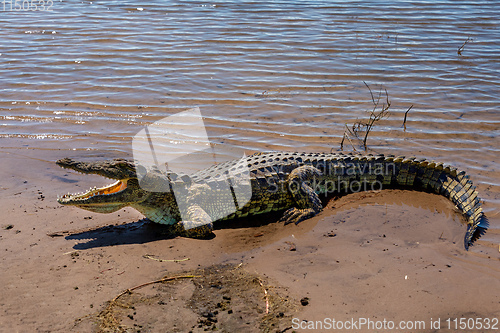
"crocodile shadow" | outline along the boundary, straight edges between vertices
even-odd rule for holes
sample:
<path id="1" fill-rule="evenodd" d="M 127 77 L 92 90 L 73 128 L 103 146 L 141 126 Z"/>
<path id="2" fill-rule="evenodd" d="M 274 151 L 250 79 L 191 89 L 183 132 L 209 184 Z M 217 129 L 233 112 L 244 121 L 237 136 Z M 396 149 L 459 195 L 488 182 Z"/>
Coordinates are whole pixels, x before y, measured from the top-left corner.
<path id="1" fill-rule="evenodd" d="M 84 250 L 93 248 L 132 244 L 142 244 L 161 240 L 172 239 L 179 236 L 171 233 L 169 227 L 164 225 L 153 222 L 146 218 L 140 220 L 124 224 L 103 226 L 89 229 L 71 232 L 65 232 L 53 235 L 50 237 L 59 236 L 65 236 L 65 240 L 76 240 L 81 241 L 73 247 L 76 250 Z M 220 221 L 214 222 L 214 230 L 227 229 L 234 229 L 263 226 L 278 221 L 283 212 L 273 213 L 262 214 L 259 218 L 251 217 L 241 218 L 229 221 Z M 216 236 L 213 233 L 204 239 L 212 239 Z"/>
<path id="2" fill-rule="evenodd" d="M 118 245 L 135 244 L 142 244 L 165 239 L 170 239 L 176 236 L 169 234 L 165 226 L 152 222 L 147 219 L 142 219 L 134 222 L 118 225 L 112 225 L 99 227 L 82 231 L 77 231 L 66 236 L 65 239 L 83 241 L 72 247 L 77 250 L 83 250 L 100 247 L 105 247 Z"/>

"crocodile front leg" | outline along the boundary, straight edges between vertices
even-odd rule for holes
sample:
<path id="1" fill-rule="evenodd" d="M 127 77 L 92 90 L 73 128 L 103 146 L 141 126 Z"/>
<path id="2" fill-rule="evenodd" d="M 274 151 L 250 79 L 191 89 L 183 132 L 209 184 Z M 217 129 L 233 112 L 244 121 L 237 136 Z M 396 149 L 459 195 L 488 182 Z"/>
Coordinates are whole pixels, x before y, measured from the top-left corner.
<path id="1" fill-rule="evenodd" d="M 312 217 L 319 213 L 323 208 L 322 204 L 317 194 L 311 186 L 318 183 L 322 174 L 317 168 L 309 165 L 304 165 L 293 170 L 290 174 L 287 180 L 288 189 L 291 193 L 296 205 L 285 212 L 279 222 L 285 222 L 285 225 L 293 222 L 293 223 L 297 224 L 304 220 Z"/>
<path id="2" fill-rule="evenodd" d="M 187 210 L 187 214 L 188 219 L 178 222 L 172 226 L 172 230 L 174 234 L 181 236 L 191 238 L 207 238 L 211 234 L 213 230 L 213 226 L 212 221 L 209 215 L 198 205 L 191 205 Z"/>

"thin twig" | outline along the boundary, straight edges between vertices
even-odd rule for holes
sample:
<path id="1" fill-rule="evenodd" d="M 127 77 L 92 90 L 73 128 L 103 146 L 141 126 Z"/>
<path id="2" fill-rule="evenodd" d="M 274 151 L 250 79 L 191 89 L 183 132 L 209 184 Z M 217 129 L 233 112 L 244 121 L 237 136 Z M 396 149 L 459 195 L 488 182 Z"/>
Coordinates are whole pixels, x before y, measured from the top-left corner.
<path id="1" fill-rule="evenodd" d="M 350 143 L 353 148 L 354 151 L 356 151 L 356 149 L 349 136 L 347 134 L 346 136 Z M 348 129 L 347 124 L 345 125 L 348 131 L 350 132 L 349 127 Z"/>
<path id="2" fill-rule="evenodd" d="M 386 95 L 387 108 L 385 109 L 388 110 L 390 108 L 391 104 L 389 100 L 389 98 L 388 94 L 387 89 L 384 88 Z"/>
<path id="3" fill-rule="evenodd" d="M 406 124 L 408 112 L 412 109 L 413 105 L 411 105 L 405 113 L 403 124 L 404 126 L 404 130 L 406 130 Z"/>
<path id="4" fill-rule="evenodd" d="M 375 122 L 381 119 L 387 115 L 387 112 L 390 107 L 391 104 L 389 100 L 388 93 L 386 89 L 384 89 L 386 94 L 386 103 L 388 104 L 383 104 L 380 112 L 377 113 L 375 112 L 380 102 L 381 95 L 382 95 L 381 91 L 380 89 L 379 94 L 376 102 L 374 102 L 374 107 L 370 114 L 370 118 L 368 122 L 364 124 L 366 128 L 365 137 L 364 135 L 363 144 L 366 152 L 367 148 L 367 139 L 370 132 L 373 127 Z M 370 92 L 371 94 L 371 90 L 370 88 Z"/>
<path id="5" fill-rule="evenodd" d="M 161 262 L 180 262 L 190 260 L 190 258 L 178 259 L 162 259 L 154 258 L 153 256 L 149 255 L 145 255 L 142 257 L 149 259 L 155 260 Z"/>
<path id="6" fill-rule="evenodd" d="M 353 136 L 357 136 L 357 132 L 360 130 L 361 126 L 361 122 L 359 120 L 355 120 L 357 121 L 353 124 L 352 129 L 349 129 L 346 123 L 346 127 L 350 135 L 351 134 Z"/>
<path id="7" fill-rule="evenodd" d="M 270 313 L 269 312 L 269 303 L 268 294 L 266 289 L 263 284 L 261 280 L 259 279 L 258 281 L 261 286 L 264 290 L 265 297 L 266 301 L 266 314 Z"/>
<path id="8" fill-rule="evenodd" d="M 114 304 L 118 298 L 119 298 L 125 294 L 130 293 L 134 290 L 153 284 L 169 281 L 177 279 L 192 278 L 200 277 L 201 276 L 191 275 L 180 275 L 182 276 L 167 277 L 157 280 L 144 283 L 128 289 L 124 291 L 115 297 L 110 303 L 110 305 L 114 305 Z"/>
<path id="9" fill-rule="evenodd" d="M 373 94 L 371 89 L 368 84 L 364 81 L 363 82 L 367 88 L 368 88 L 371 95 L 372 101 L 375 105 L 375 102 Z"/>
<path id="10" fill-rule="evenodd" d="M 466 41 L 458 48 L 457 53 L 457 54 L 461 56 L 466 44 L 470 42 L 471 40 L 472 42 L 472 38 L 468 37 Z"/>

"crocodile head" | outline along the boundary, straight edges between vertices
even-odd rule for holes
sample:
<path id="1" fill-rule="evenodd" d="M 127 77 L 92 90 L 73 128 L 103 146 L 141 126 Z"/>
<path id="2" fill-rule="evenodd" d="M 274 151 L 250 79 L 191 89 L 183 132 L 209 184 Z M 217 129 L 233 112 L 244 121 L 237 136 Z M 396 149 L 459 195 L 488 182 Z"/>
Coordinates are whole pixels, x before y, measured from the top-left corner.
<path id="1" fill-rule="evenodd" d="M 107 186 L 92 188 L 85 192 L 74 194 L 68 194 L 58 197 L 59 204 L 76 206 L 80 208 L 95 212 L 104 213 L 110 213 L 118 210 L 124 207 L 137 205 L 147 200 L 151 193 L 144 190 L 140 187 L 136 174 L 135 167 L 132 162 L 122 159 L 116 159 L 111 161 L 83 162 L 73 160 L 68 158 L 57 160 L 57 164 L 63 168 L 70 169 L 86 174 L 96 174 L 116 181 Z"/>

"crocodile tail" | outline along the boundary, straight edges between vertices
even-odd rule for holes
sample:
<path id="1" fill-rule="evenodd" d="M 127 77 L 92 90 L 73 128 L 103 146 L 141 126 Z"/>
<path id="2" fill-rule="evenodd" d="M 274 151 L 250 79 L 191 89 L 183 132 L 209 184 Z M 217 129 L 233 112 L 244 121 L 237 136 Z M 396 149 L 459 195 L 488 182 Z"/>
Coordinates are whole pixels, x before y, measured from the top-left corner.
<path id="1" fill-rule="evenodd" d="M 416 158 L 394 157 L 390 156 L 385 158 L 386 162 L 391 164 L 394 168 L 391 178 L 391 185 L 416 188 L 443 195 L 455 204 L 465 217 L 468 226 L 464 241 L 464 245 L 467 250 L 474 240 L 475 235 L 478 228 L 487 228 L 487 221 L 482 209 L 481 202 L 475 187 L 467 174 L 463 171 L 458 171 L 456 168 L 439 163 Z"/>

